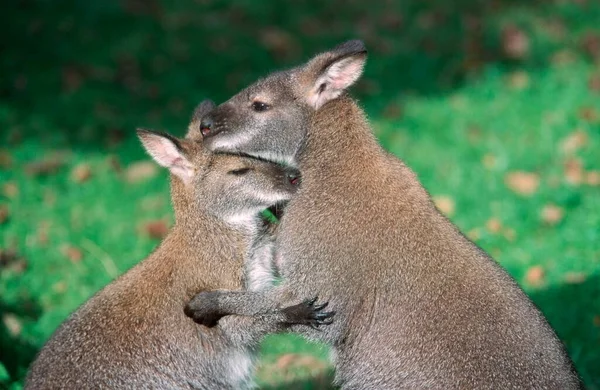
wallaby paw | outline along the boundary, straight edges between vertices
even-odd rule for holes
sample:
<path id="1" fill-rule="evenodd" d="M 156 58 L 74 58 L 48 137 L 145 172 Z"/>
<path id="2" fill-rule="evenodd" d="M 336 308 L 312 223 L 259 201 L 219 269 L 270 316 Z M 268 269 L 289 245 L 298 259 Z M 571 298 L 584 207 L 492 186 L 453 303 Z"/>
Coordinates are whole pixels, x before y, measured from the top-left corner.
<path id="1" fill-rule="evenodd" d="M 323 325 L 328 325 L 333 323 L 333 316 L 335 315 L 335 311 L 324 312 L 323 309 L 328 306 L 328 302 L 320 304 L 316 304 L 318 297 L 316 297 L 310 300 L 307 300 L 299 304 L 287 307 L 282 309 L 282 313 L 286 316 L 286 323 L 289 325 L 296 325 L 296 324 L 309 326 L 315 329 Z"/>
<path id="2" fill-rule="evenodd" d="M 215 327 L 220 319 L 228 314 L 220 312 L 214 303 L 210 298 L 214 292 L 202 292 L 194 297 L 185 307 L 184 310 L 185 315 L 189 317 L 199 324 L 209 327 Z"/>

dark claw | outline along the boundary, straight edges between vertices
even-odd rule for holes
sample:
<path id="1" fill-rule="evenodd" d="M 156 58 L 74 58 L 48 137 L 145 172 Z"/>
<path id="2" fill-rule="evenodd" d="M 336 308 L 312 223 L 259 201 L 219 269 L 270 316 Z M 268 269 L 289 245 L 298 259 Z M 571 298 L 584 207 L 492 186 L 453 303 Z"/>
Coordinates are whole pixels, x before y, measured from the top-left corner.
<path id="1" fill-rule="evenodd" d="M 317 297 L 298 304 L 281 309 L 286 318 L 285 322 L 289 325 L 295 325 L 297 324 L 310 326 L 315 329 L 322 325 L 330 325 L 333 321 L 334 311 L 326 312 L 321 312 L 328 304 L 328 302 L 316 305 Z"/>

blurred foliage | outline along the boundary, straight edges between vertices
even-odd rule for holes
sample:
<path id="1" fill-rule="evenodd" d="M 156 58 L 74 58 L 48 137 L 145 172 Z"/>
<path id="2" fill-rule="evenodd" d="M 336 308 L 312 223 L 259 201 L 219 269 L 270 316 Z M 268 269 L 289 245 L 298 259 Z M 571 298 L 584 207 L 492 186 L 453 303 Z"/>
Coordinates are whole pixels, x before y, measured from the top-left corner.
<path id="1" fill-rule="evenodd" d="M 275 1 L 163 0 L 82 1 L 17 0 L 3 4 L 0 20 L 0 294 L 0 385 L 17 388 L 37 350 L 69 313 L 101 287 L 147 255 L 172 222 L 166 174 L 147 161 L 133 134 L 136 127 L 151 127 L 182 135 L 195 105 L 207 96 L 221 102 L 249 83 L 277 68 L 292 66 L 344 40 L 357 37 L 364 40 L 371 53 L 364 76 L 353 92 L 367 109 L 381 143 L 415 169 L 438 205 L 464 232 L 503 264 L 538 304 L 565 343 L 588 389 L 600 389 L 600 190 L 600 3 L 590 0 L 455 0 L 323 1 L 299 0 L 292 3 Z M 271 337 L 264 343 L 258 381 L 265 388 L 330 388 L 331 372 L 324 349 L 290 336 Z"/>

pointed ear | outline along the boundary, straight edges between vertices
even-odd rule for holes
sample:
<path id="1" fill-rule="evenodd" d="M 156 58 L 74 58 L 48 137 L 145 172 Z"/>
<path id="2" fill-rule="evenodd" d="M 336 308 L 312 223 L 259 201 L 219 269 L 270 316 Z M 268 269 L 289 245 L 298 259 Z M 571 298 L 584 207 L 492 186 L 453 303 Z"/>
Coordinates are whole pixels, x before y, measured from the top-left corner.
<path id="1" fill-rule="evenodd" d="M 330 51 L 318 55 L 308 62 L 304 67 L 300 68 L 299 73 L 300 83 L 304 89 L 303 94 L 306 98 L 308 103 L 316 109 L 319 109 L 325 103 L 338 97 L 348 88 L 356 82 L 361 75 L 366 61 L 367 51 L 363 42 L 359 40 L 352 40 L 341 44 Z"/>
<path id="2" fill-rule="evenodd" d="M 186 183 L 192 178 L 194 171 L 193 164 L 189 161 L 182 148 L 179 139 L 165 133 L 161 133 L 143 129 L 138 129 L 137 134 L 143 146 L 150 156 L 160 165 L 169 169 L 171 173 L 178 177 Z"/>

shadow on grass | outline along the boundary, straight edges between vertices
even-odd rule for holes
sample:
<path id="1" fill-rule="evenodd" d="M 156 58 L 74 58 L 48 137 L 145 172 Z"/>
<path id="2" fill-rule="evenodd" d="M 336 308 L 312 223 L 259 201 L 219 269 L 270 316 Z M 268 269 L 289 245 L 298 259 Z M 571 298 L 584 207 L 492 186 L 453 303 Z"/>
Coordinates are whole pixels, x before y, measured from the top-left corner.
<path id="1" fill-rule="evenodd" d="M 545 315 L 567 348 L 581 377 L 589 390 L 600 390 L 600 276 L 595 276 L 577 284 L 566 284 L 530 294 L 532 298 Z"/>
<path id="2" fill-rule="evenodd" d="M 0 316 L 3 320 L 0 324 L 0 361 L 8 372 L 11 382 L 23 380 L 30 364 L 36 356 L 38 349 L 34 344 L 30 342 L 20 335 L 20 326 L 17 322 L 24 318 L 35 320 L 40 317 L 41 311 L 40 307 L 32 301 L 22 302 L 17 305 L 7 305 L 0 300 Z"/>

